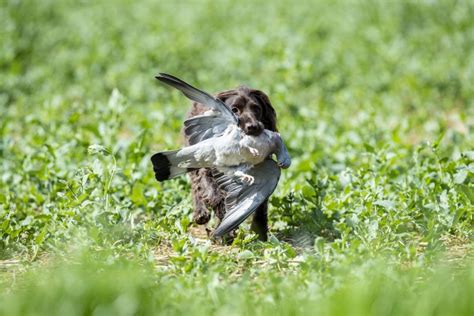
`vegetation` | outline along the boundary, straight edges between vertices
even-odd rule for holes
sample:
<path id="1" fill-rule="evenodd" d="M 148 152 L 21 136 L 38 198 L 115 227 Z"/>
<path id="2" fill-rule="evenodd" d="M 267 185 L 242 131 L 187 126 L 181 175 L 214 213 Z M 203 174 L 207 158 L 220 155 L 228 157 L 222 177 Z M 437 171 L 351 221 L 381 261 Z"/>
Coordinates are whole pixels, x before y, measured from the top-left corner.
<path id="1" fill-rule="evenodd" d="M 471 1 L 298 1 L 245 2 L 219 1 L 16 1 L 4 0 L 0 10 L 0 217 L 0 315 L 158 314 L 275 315 L 299 314 L 334 315 L 473 315 L 474 278 L 473 247 L 474 207 L 474 6 Z M 155 151 L 177 147 L 181 140 L 180 129 L 189 105 L 182 95 L 159 84 L 152 78 L 160 71 L 170 72 L 208 91 L 220 91 L 244 84 L 266 91 L 278 113 L 279 127 L 294 161 L 291 168 L 283 171 L 279 186 L 270 201 L 270 242 L 259 242 L 245 223 L 231 247 L 209 243 L 204 229 L 193 225 L 189 185 L 185 177 L 161 184 L 154 180 L 149 157 Z"/>

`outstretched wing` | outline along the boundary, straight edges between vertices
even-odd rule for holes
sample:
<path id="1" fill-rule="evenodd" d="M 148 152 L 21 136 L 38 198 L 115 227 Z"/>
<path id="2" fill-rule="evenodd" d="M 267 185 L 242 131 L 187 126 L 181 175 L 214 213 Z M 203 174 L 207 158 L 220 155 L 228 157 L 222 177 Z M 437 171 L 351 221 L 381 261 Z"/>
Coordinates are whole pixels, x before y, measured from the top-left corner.
<path id="1" fill-rule="evenodd" d="M 257 209 L 274 191 L 278 183 L 280 176 L 280 169 L 275 161 L 268 159 L 263 162 L 255 166 L 246 173 L 254 177 L 255 181 L 252 185 L 242 183 L 241 180 L 233 176 L 228 176 L 221 173 L 215 175 L 218 184 L 221 189 L 225 191 L 227 195 L 225 201 L 226 213 L 222 221 L 212 235 L 219 237 L 231 231 L 237 227 Z"/>
<path id="2" fill-rule="evenodd" d="M 211 112 L 189 118 L 184 121 L 184 132 L 187 138 L 189 145 L 193 145 L 200 142 L 212 137 L 216 137 L 222 135 L 229 125 L 234 124 L 234 120 L 229 120 L 226 116 L 222 116 L 219 112 Z"/>
<path id="3" fill-rule="evenodd" d="M 212 137 L 221 135 L 230 124 L 237 124 L 238 120 L 232 111 L 220 100 L 205 92 L 200 90 L 177 78 L 171 75 L 163 73 L 161 73 L 155 78 L 179 90 L 190 99 L 206 106 L 210 108 L 210 111 L 202 115 L 194 116 L 184 121 L 184 132 L 188 139 L 189 144 L 192 145 Z"/>
<path id="4" fill-rule="evenodd" d="M 161 73 L 155 78 L 179 90 L 187 97 L 192 100 L 202 104 L 217 112 L 221 113 L 221 115 L 227 117 L 237 123 L 237 119 L 230 109 L 226 106 L 224 102 L 203 91 L 196 88 L 185 82 L 180 79 L 165 73 Z"/>

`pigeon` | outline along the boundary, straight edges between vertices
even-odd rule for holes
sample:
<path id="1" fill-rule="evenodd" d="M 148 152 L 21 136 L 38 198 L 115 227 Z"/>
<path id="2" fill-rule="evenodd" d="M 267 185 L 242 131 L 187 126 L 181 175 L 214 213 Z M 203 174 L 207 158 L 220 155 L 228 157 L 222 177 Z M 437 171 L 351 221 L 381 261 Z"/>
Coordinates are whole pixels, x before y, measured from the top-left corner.
<path id="1" fill-rule="evenodd" d="M 280 168 L 288 168 L 291 163 L 291 158 L 280 134 L 266 129 L 258 136 L 248 135 L 238 126 L 238 117 L 220 100 L 208 94 L 169 74 L 161 73 L 155 78 L 179 90 L 188 98 L 204 105 L 210 109 L 203 114 L 189 118 L 184 123 L 184 132 L 188 139 L 190 145 L 178 150 L 165 151 L 154 154 L 151 158 L 156 179 L 161 182 L 199 168 L 210 168 L 220 189 L 226 193 L 225 204 L 226 211 L 223 219 L 213 234 L 216 238 L 233 230 L 250 215 L 272 194 L 278 183 L 280 175 Z M 272 154 L 276 155 L 277 163 L 270 158 Z"/>

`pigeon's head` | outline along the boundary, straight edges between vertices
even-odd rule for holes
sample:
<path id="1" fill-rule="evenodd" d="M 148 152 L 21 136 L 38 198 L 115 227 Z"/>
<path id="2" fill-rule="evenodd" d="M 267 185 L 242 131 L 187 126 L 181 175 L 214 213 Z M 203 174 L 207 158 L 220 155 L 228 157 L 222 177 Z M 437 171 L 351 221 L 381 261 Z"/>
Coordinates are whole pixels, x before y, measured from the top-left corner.
<path id="1" fill-rule="evenodd" d="M 225 103 L 239 119 L 239 126 L 246 134 L 254 136 L 260 135 L 265 128 L 276 132 L 276 114 L 267 96 L 261 91 L 251 89 L 245 86 L 240 86 L 239 88 L 223 92 L 218 94 L 217 97 Z"/>

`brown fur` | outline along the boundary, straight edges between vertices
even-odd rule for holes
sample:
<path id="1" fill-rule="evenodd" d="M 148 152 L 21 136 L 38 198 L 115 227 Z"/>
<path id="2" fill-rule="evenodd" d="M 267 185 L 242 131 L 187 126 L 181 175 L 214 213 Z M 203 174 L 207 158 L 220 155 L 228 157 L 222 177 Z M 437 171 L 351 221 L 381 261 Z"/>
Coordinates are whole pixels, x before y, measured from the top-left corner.
<path id="1" fill-rule="evenodd" d="M 268 129 L 272 131 L 277 131 L 276 124 L 276 114 L 266 94 L 258 90 L 254 90 L 244 86 L 238 88 L 222 92 L 217 94 L 217 98 L 223 101 L 239 118 L 239 125 L 248 135 L 259 135 L 264 129 Z M 209 169 L 203 168 L 189 173 L 191 179 L 191 183 L 194 207 L 193 219 L 198 224 L 206 224 L 210 219 L 211 215 L 210 210 L 213 210 L 217 218 L 221 221 L 225 214 L 225 209 L 224 204 L 225 194 L 220 191 Z M 267 240 L 268 224 L 267 214 L 268 204 L 267 199 L 256 211 L 252 223 L 252 228 L 259 236 L 260 240 Z M 195 116 L 201 114 L 208 109 L 199 103 L 193 103 L 189 117 Z"/>

